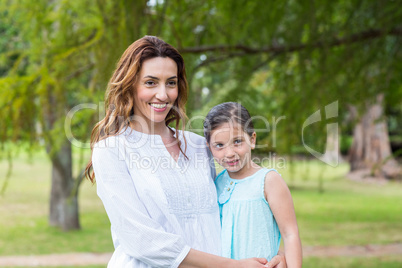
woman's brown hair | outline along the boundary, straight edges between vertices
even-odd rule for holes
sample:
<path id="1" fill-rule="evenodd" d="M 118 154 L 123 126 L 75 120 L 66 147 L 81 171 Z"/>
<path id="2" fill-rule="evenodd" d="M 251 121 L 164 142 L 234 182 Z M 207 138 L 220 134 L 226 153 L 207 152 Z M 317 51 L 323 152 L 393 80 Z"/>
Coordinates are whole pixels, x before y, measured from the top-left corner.
<path id="1" fill-rule="evenodd" d="M 109 81 L 105 97 L 105 107 L 106 115 L 101 121 L 96 124 L 91 133 L 91 152 L 96 143 L 110 136 L 116 135 L 129 126 L 130 119 L 134 114 L 134 98 L 135 88 L 142 65 L 144 61 L 157 57 L 167 57 L 175 61 L 177 65 L 178 75 L 178 96 L 173 106 L 166 117 L 165 124 L 168 125 L 175 120 L 175 128 L 179 129 L 180 120 L 182 120 L 182 130 L 184 130 L 186 117 L 185 110 L 185 104 L 187 100 L 187 94 L 188 86 L 183 58 L 176 49 L 159 38 L 152 36 L 146 36 L 136 41 L 127 48 L 120 59 L 110 81 Z M 92 166 L 92 160 L 90 160 L 85 170 L 85 175 L 91 182 L 95 183 L 95 176 Z M 179 135 L 176 135 L 176 140 L 179 146 L 181 152 L 185 155 L 180 145 Z M 186 140 L 184 139 L 186 148 Z"/>

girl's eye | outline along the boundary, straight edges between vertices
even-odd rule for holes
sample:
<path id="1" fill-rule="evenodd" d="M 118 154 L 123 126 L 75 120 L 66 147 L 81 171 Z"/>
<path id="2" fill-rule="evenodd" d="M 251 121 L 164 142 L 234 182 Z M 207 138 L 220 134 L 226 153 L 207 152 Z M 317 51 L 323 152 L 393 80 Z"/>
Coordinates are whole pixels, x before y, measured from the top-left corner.
<path id="1" fill-rule="evenodd" d="M 234 144 L 241 144 L 242 140 L 240 139 L 238 139 L 234 141 Z"/>
<path id="2" fill-rule="evenodd" d="M 167 84 L 167 86 L 171 87 L 175 87 L 177 84 L 177 82 L 173 80 L 172 81 L 168 81 Z"/>
<path id="3" fill-rule="evenodd" d="M 222 148 L 223 146 L 223 144 L 219 143 L 220 144 L 216 144 L 215 147 L 218 148 Z"/>
<path id="4" fill-rule="evenodd" d="M 147 86 L 155 86 L 156 84 L 154 81 L 150 80 L 148 81 L 146 81 L 145 84 Z"/>

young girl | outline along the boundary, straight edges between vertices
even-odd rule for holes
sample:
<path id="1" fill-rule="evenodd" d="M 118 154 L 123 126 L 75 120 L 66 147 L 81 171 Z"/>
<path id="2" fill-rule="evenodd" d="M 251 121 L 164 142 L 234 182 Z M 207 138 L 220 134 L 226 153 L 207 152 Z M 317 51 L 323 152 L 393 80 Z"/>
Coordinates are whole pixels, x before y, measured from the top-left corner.
<path id="1" fill-rule="evenodd" d="M 256 136 L 249 113 L 241 104 L 229 102 L 215 106 L 207 115 L 204 124 L 204 134 L 214 158 L 225 170 L 220 173 L 215 180 L 221 217 L 222 256 L 234 259 L 239 259 L 253 257 L 263 257 L 269 260 L 278 253 L 281 237 L 283 238 L 287 265 L 289 268 L 301 267 L 302 261 L 301 243 L 298 230 L 293 203 L 290 192 L 286 184 L 276 170 L 263 168 L 252 161 L 251 150 L 255 148 Z"/>

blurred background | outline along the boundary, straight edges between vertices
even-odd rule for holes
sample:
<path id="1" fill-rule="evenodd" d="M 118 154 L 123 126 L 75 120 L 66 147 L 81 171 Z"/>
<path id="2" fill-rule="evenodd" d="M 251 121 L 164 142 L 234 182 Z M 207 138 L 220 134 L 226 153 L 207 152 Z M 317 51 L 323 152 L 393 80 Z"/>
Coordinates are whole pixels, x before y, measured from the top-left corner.
<path id="1" fill-rule="evenodd" d="M 156 35 L 177 48 L 185 58 L 189 87 L 187 110 L 190 124 L 186 128 L 201 134 L 202 119 L 212 106 L 225 101 L 240 101 L 253 115 L 260 147 L 254 152 L 262 165 L 278 169 L 290 187 L 294 201 L 305 255 L 303 267 L 402 267 L 402 261 L 402 37 L 402 2 L 398 0 L 314 0 L 292 1 L 244 0 L 82 0 L 62 1 L 0 0 L 0 267 L 2 257 L 79 252 L 108 253 L 113 251 L 108 218 L 96 193 L 96 186 L 81 177 L 91 154 L 88 144 L 92 128 L 104 115 L 104 96 L 107 83 L 120 56 L 131 43 L 145 35 Z M 106 264 L 92 265 L 84 267 L 106 267 Z"/>

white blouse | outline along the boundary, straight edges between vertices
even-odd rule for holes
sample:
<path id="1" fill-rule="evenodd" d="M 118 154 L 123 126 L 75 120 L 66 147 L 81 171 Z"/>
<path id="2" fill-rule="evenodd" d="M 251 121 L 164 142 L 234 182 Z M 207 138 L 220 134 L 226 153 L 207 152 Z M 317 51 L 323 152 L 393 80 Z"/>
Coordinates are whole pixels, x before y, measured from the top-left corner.
<path id="1" fill-rule="evenodd" d="M 132 267 L 140 268 L 151 267 L 178 267 L 191 248 L 220 256 L 220 218 L 216 191 L 213 180 L 215 176 L 215 170 L 212 159 L 203 137 L 190 132 L 184 132 L 187 142 L 186 158 L 181 153 L 177 162 L 172 158 L 159 135 L 149 135 L 129 129 L 120 134 L 101 141 L 94 146 L 92 160 L 97 186 L 97 192 L 103 203 L 111 223 L 111 231 L 115 251 L 108 265 L 115 268 Z M 183 132 L 179 131 L 179 138 L 184 149 Z"/>

